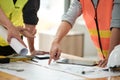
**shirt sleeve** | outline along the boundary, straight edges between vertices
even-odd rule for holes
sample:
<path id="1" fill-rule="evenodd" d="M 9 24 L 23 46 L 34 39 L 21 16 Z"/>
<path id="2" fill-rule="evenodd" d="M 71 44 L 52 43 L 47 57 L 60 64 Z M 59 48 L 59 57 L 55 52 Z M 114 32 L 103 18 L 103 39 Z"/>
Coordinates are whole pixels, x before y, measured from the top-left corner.
<path id="1" fill-rule="evenodd" d="M 35 24 L 37 24 L 39 19 L 38 18 L 37 13 L 39 9 L 40 5 L 40 0 L 28 0 L 28 1 L 24 8 L 23 9 L 23 19 L 25 24 L 37 25 Z"/>
<path id="2" fill-rule="evenodd" d="M 68 10 L 62 17 L 62 21 L 66 21 L 72 25 L 73 25 L 77 17 L 79 17 L 81 13 L 81 6 L 79 1 L 78 0 L 74 0 L 71 4 L 69 9 Z"/>
<path id="3" fill-rule="evenodd" d="M 114 28 L 112 27 L 120 28 L 120 0 L 114 0 L 114 4 L 112 13 L 112 17 L 110 29 Z"/>

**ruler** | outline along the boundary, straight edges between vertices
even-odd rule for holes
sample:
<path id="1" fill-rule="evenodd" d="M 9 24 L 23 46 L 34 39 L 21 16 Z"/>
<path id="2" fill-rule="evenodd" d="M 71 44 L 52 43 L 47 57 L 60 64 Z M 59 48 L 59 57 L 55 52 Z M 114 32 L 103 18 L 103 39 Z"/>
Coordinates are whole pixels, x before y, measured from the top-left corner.
<path id="1" fill-rule="evenodd" d="M 5 72 L 0 71 L 0 80 L 26 80 L 22 78 L 21 78 L 11 74 L 9 74 Z"/>

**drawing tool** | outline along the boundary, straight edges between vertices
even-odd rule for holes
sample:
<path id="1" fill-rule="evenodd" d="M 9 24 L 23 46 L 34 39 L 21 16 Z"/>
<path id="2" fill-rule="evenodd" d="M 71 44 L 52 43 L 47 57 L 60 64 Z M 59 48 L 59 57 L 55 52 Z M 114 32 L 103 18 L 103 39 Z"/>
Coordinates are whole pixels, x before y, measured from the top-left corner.
<path id="1" fill-rule="evenodd" d="M 95 72 L 95 70 L 92 70 L 86 71 L 85 70 L 80 73 L 82 74 L 86 74 Z M 101 71 L 109 71 L 109 69 L 107 68 L 105 69 L 101 69 Z M 99 69 L 99 71 L 100 71 L 100 70 Z"/>

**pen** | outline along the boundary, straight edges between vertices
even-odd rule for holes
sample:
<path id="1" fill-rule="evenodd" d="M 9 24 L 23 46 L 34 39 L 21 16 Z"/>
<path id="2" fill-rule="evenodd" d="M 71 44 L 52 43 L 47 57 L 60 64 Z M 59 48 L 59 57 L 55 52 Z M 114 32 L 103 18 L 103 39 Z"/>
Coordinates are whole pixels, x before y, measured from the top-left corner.
<path id="1" fill-rule="evenodd" d="M 91 71 L 82 71 L 81 74 L 83 74 L 95 72 L 94 70 L 89 70 Z M 109 71 L 109 69 L 105 68 L 107 69 L 102 69 L 102 71 Z"/>
<path id="2" fill-rule="evenodd" d="M 82 71 L 81 74 L 91 73 L 95 71 Z"/>

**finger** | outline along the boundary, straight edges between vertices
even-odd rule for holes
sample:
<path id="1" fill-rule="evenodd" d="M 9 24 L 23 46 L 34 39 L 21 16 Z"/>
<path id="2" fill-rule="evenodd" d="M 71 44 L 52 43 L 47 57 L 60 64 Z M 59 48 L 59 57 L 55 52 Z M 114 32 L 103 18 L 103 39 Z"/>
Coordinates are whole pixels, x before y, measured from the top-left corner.
<path id="1" fill-rule="evenodd" d="M 99 68 L 102 63 L 102 61 L 101 59 L 98 63 Z"/>
<path id="2" fill-rule="evenodd" d="M 17 31 L 18 29 L 18 31 L 21 30 L 23 29 L 20 27 L 15 27 Z"/>
<path id="3" fill-rule="evenodd" d="M 55 55 L 57 54 L 53 54 L 57 52 L 56 51 L 54 52 L 55 51 L 50 51 L 50 58 L 48 62 L 49 66 L 53 58 L 54 59 L 55 59 Z"/>
<path id="4" fill-rule="evenodd" d="M 105 59 L 100 66 L 101 67 L 105 67 L 107 63 L 107 61 Z"/>
<path id="5" fill-rule="evenodd" d="M 101 60 L 98 66 L 101 67 L 105 67 L 107 62 L 106 60 Z"/>
<path id="6" fill-rule="evenodd" d="M 36 37 L 27 31 L 24 31 L 20 33 L 22 34 L 26 37 L 30 38 L 34 38 Z"/>
<path id="7" fill-rule="evenodd" d="M 7 40 L 10 44 L 11 41 L 11 37 L 12 38 L 9 34 Z"/>
<path id="8" fill-rule="evenodd" d="M 40 55 L 49 54 L 49 52 L 41 51 L 36 51 L 35 49 L 34 54 L 36 55 Z"/>
<path id="9" fill-rule="evenodd" d="M 48 62 L 48 64 L 49 66 L 52 60 L 51 56 Z"/>
<path id="10" fill-rule="evenodd" d="M 18 27 L 18 29 L 23 30 L 27 30 L 28 31 L 30 29 L 23 27 Z"/>
<path id="11" fill-rule="evenodd" d="M 34 29 L 32 35 L 35 35 L 37 31 L 38 30 Z"/>
<path id="12" fill-rule="evenodd" d="M 58 60 L 61 54 L 61 50 L 60 50 L 56 53 L 55 58 L 55 60 Z"/>
<path id="13" fill-rule="evenodd" d="M 26 47 L 27 47 L 21 38 L 17 37 L 19 38 L 16 37 L 16 39 Z M 13 37 L 8 35 L 7 41 L 10 43 L 12 38 L 15 38 Z"/>
<path id="14" fill-rule="evenodd" d="M 49 66 L 52 60 L 52 51 L 50 51 L 49 55 L 50 53 L 50 57 L 48 61 L 48 64 Z"/>

